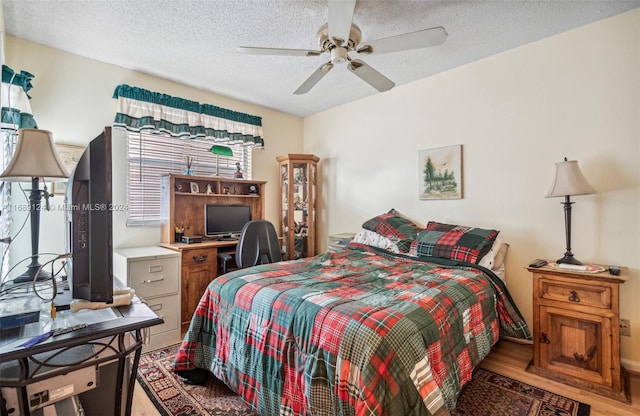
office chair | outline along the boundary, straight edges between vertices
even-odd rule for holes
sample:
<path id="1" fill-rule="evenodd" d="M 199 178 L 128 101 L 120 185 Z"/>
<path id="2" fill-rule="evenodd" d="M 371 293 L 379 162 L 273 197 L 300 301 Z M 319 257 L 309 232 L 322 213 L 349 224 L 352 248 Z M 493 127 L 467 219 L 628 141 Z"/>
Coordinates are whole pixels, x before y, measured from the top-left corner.
<path id="1" fill-rule="evenodd" d="M 244 268 L 260 264 L 264 264 L 281 261 L 281 254 L 278 237 L 275 228 L 271 222 L 259 219 L 250 221 L 244 225 L 238 241 L 235 253 L 235 261 L 238 268 Z M 222 260 L 222 274 L 227 273 L 228 269 L 228 263 L 233 260 L 232 254 L 222 252 L 217 255 Z"/>

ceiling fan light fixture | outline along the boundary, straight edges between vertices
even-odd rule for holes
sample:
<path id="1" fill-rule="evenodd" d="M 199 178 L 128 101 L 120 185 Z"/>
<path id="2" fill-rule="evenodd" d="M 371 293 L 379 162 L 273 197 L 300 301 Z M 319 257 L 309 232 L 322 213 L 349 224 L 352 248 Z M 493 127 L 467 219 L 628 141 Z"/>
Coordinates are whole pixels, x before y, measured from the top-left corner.
<path id="1" fill-rule="evenodd" d="M 331 63 L 336 64 L 341 64 L 347 61 L 348 59 L 347 49 L 343 47 L 336 47 L 331 50 Z"/>

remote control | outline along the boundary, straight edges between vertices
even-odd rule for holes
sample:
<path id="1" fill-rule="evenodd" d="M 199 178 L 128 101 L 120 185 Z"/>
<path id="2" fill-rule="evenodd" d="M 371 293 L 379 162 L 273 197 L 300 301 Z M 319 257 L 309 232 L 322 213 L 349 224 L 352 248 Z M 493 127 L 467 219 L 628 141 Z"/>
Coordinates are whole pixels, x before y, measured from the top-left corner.
<path id="1" fill-rule="evenodd" d="M 540 259 L 538 259 L 529 264 L 529 267 L 534 268 L 539 268 L 544 266 L 548 263 L 546 260 Z"/>

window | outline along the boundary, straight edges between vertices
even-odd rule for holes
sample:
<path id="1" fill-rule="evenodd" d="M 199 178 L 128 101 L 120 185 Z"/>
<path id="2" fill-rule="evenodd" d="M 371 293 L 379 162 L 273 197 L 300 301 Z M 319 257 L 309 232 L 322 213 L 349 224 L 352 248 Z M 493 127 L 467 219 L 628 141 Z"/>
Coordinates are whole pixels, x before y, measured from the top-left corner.
<path id="1" fill-rule="evenodd" d="M 127 131 L 127 201 L 128 207 L 127 226 L 156 226 L 160 224 L 160 202 L 161 198 L 160 175 L 172 173 L 183 174 L 187 167 L 187 157 L 194 158 L 191 167 L 194 174 L 200 176 L 215 176 L 219 167 L 219 176 L 232 178 L 237 169 L 236 162 L 239 162 L 244 179 L 251 179 L 251 157 L 252 147 L 239 144 L 231 145 L 204 139 L 194 139 L 174 137 L 167 134 L 161 134 Z M 217 156 L 210 152 L 212 144 L 220 144 L 230 147 L 234 153 L 232 157 Z"/>

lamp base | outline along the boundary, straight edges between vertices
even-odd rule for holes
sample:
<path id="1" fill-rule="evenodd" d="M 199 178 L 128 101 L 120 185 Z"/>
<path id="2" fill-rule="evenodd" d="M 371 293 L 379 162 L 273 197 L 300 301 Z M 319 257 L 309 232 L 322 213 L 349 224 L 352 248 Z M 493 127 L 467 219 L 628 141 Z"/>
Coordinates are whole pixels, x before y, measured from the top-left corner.
<path id="1" fill-rule="evenodd" d="M 584 265 L 583 264 L 583 263 L 578 260 L 574 258 L 572 254 L 571 255 L 565 254 L 563 258 L 557 260 L 556 263 L 561 264 Z"/>
<path id="2" fill-rule="evenodd" d="M 42 281 L 47 280 L 52 278 L 51 274 L 43 269 L 40 269 L 42 267 L 38 264 L 28 266 L 27 270 L 22 274 L 16 277 L 12 282 L 17 283 L 29 282 L 33 281 L 37 273 L 38 275 L 36 281 Z M 41 273 L 38 273 L 39 268 Z"/>

